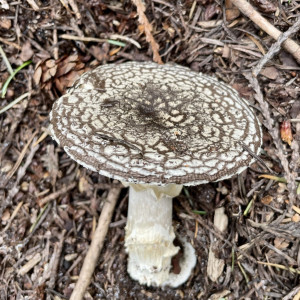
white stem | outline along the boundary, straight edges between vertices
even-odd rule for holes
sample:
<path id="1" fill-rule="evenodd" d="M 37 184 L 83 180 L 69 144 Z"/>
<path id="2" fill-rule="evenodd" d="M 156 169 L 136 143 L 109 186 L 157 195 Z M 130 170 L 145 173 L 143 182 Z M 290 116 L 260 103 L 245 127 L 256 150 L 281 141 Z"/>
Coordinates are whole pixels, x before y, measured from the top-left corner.
<path id="1" fill-rule="evenodd" d="M 128 262 L 128 272 L 133 279 L 137 280 L 142 284 L 161 286 L 168 280 L 171 266 L 171 258 L 178 253 L 180 247 L 174 247 L 173 242 L 175 236 L 172 224 L 172 198 L 180 193 L 182 186 L 173 184 L 165 186 L 157 186 L 130 184 L 129 195 L 129 203 L 126 230 L 125 246 L 129 255 Z"/>
<path id="2" fill-rule="evenodd" d="M 188 279 L 196 263 L 196 257 L 194 248 L 185 239 L 178 237 L 183 246 L 183 256 L 179 262 L 180 270 L 179 274 L 170 273 L 171 265 L 171 259 L 179 252 L 179 247 L 175 247 L 173 243 L 175 235 L 172 225 L 172 198 L 178 195 L 182 189 L 181 185 L 170 184 L 165 186 L 157 186 L 141 184 L 130 184 L 129 193 L 129 203 L 126 229 L 125 246 L 128 253 L 128 272 L 132 278 L 138 281 L 142 284 L 157 286 L 162 286 L 167 285 L 172 287 L 176 287 L 182 284 Z"/>

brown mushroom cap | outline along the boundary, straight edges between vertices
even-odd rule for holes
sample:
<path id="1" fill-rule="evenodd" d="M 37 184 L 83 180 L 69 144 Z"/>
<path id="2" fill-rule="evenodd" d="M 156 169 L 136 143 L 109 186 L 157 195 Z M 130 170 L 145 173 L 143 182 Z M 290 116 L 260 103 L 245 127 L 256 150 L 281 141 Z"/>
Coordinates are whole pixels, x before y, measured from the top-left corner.
<path id="1" fill-rule="evenodd" d="M 159 65 L 154 63 L 127 62 L 129 63 L 104 65 L 82 75 L 74 84 L 67 94 L 58 99 L 54 104 L 51 114 L 51 131 L 54 138 L 74 160 L 86 167 L 103 175 L 128 182 L 159 184 L 175 183 L 179 184 L 192 185 L 229 178 L 243 171 L 255 160 L 246 149 L 250 149 L 255 155 L 259 152 L 262 139 L 261 127 L 254 113 L 245 100 L 239 97 L 237 91 L 212 77 L 194 72 L 187 68 L 176 65 Z"/>

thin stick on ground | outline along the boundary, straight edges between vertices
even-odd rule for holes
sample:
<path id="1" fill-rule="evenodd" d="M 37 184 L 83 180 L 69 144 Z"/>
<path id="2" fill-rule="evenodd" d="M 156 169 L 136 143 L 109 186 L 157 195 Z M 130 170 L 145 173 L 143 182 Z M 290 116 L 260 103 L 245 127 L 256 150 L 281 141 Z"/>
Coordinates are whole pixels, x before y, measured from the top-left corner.
<path id="1" fill-rule="evenodd" d="M 278 126 L 274 122 L 271 115 L 268 103 L 263 99 L 263 95 L 260 88 L 257 78 L 252 75 L 244 73 L 244 76 L 250 83 L 255 92 L 255 98 L 259 104 L 260 108 L 261 108 L 262 114 L 265 120 L 264 125 L 268 130 L 269 133 L 272 137 L 274 143 L 277 149 L 277 153 L 276 154 L 280 160 L 285 173 L 288 184 L 287 185 L 289 193 L 290 209 L 295 202 L 296 198 L 296 176 L 297 176 L 296 172 L 291 171 L 289 167 L 289 162 L 285 154 L 284 154 L 282 142 L 279 137 L 280 137 Z"/>
<path id="2" fill-rule="evenodd" d="M 80 273 L 79 278 L 73 291 L 70 300 L 79 300 L 83 299 L 86 290 L 90 283 L 92 275 L 95 269 L 97 261 L 103 246 L 106 235 L 108 231 L 109 226 L 115 206 L 121 190 L 121 188 L 117 187 L 112 187 L 109 192 L 101 213 L 96 230 L 92 239 L 90 247 L 86 256 Z"/>
<path id="3" fill-rule="evenodd" d="M 257 25 L 268 34 L 276 40 L 278 40 L 282 33 L 282 32 L 270 23 L 263 17 L 245 0 L 232 0 L 231 2 L 245 15 L 249 18 Z M 300 62 L 300 45 L 299 45 L 294 41 L 290 39 L 287 39 L 283 44 L 283 46 L 288 52 L 292 54 L 297 61 L 299 64 Z"/>
<path id="4" fill-rule="evenodd" d="M 60 190 L 53 193 L 39 200 L 38 201 L 39 206 L 43 206 L 49 202 L 52 202 L 50 201 L 54 200 L 64 194 L 76 187 L 77 183 L 75 182 L 74 182 L 70 184 L 69 185 L 62 188 Z"/>
<path id="5" fill-rule="evenodd" d="M 52 264 L 52 268 L 51 270 L 49 282 L 47 283 L 48 287 L 48 288 L 52 289 L 55 287 L 55 283 L 57 275 L 58 272 L 57 272 L 59 264 L 62 251 L 65 239 L 66 230 L 63 230 L 61 234 L 60 233 L 59 241 L 55 246 L 53 256 L 53 261 L 51 258 Z M 47 300 L 49 300 L 51 299 L 50 295 L 47 295 Z"/>
<path id="6" fill-rule="evenodd" d="M 269 50 L 258 63 L 255 67 L 252 72 L 255 77 L 259 74 L 264 65 L 277 54 L 280 50 L 283 43 L 293 34 L 299 31 L 300 27 L 300 18 L 298 18 L 298 19 L 287 31 L 280 35 L 279 39 L 271 46 Z"/>
<path id="7" fill-rule="evenodd" d="M 7 58 L 7 57 L 1 46 L 0 47 L 0 53 L 2 57 L 3 61 L 5 64 L 10 74 L 13 74 L 14 71 L 13 70 L 8 59 Z"/>
<path id="8" fill-rule="evenodd" d="M 159 46 L 155 40 L 151 32 L 153 28 L 152 29 L 152 25 L 149 22 L 144 12 L 146 10 L 144 5 L 141 0 L 132 0 L 132 1 L 137 8 L 137 12 L 139 17 L 139 23 L 144 26 L 144 30 L 146 37 L 147 42 L 149 42 L 152 49 L 153 55 L 153 61 L 160 64 L 163 64 L 162 60 L 159 53 Z"/>

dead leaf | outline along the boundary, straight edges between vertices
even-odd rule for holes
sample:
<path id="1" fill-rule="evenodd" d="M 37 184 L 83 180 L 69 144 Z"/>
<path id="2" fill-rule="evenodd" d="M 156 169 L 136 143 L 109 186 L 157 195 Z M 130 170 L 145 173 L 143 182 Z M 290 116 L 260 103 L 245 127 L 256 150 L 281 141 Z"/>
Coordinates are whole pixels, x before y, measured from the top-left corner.
<path id="1" fill-rule="evenodd" d="M 229 58 L 230 56 L 230 51 L 231 53 L 230 49 L 226 43 L 223 48 L 222 55 L 223 58 Z"/>
<path id="2" fill-rule="evenodd" d="M 52 68 L 47 70 L 42 74 L 42 78 L 43 82 L 45 82 L 49 80 L 53 77 L 55 76 L 57 68 L 57 66 L 55 66 Z"/>
<path id="3" fill-rule="evenodd" d="M 274 67 L 267 67 L 263 69 L 260 73 L 261 74 L 269 79 L 273 80 L 277 79 L 278 75 L 279 75 L 278 70 Z"/>
<path id="4" fill-rule="evenodd" d="M 11 20 L 5 17 L 0 17 L 0 27 L 7 30 L 11 28 L 12 23 Z"/>
<path id="5" fill-rule="evenodd" d="M 227 296 L 231 293 L 230 290 L 223 290 L 223 291 L 215 293 L 216 294 L 211 295 L 209 299 L 207 300 L 214 300 L 227 299 L 227 297 L 225 296 Z"/>
<path id="6" fill-rule="evenodd" d="M 89 50 L 90 50 L 90 52 L 97 60 L 101 62 L 102 61 L 108 59 L 108 47 L 104 48 L 105 47 L 91 46 Z"/>
<path id="7" fill-rule="evenodd" d="M 75 68 L 76 64 L 76 62 L 69 62 L 65 64 L 59 66 L 59 71 L 58 69 L 57 76 L 59 77 L 68 73 Z"/>
<path id="8" fill-rule="evenodd" d="M 291 125 L 290 121 L 284 121 L 281 123 L 280 130 L 281 138 L 282 140 L 290 145 L 293 139 L 291 128 Z"/>
<path id="9" fill-rule="evenodd" d="M 246 84 L 240 83 L 234 83 L 232 86 L 233 88 L 239 92 L 240 96 L 241 96 L 248 99 L 253 93 L 250 87 L 249 88 Z"/>
<path id="10" fill-rule="evenodd" d="M 274 246 L 278 249 L 284 249 L 288 247 L 289 246 L 289 242 L 287 242 L 284 238 L 276 237 L 274 241 Z"/>
<path id="11" fill-rule="evenodd" d="M 83 209 L 77 209 L 79 210 L 75 210 L 74 216 L 74 220 L 79 220 L 83 215 L 84 217 L 84 215 L 86 211 Z"/>
<path id="12" fill-rule="evenodd" d="M 265 0 L 252 0 L 252 1 L 256 7 L 265 13 L 271 13 L 276 12 L 277 8 L 274 4 L 273 2 Z"/>
<path id="13" fill-rule="evenodd" d="M 110 51 L 109 54 L 111 56 L 115 55 L 117 53 L 121 50 L 121 47 L 117 47 L 119 48 L 116 48 Z"/>
<path id="14" fill-rule="evenodd" d="M 300 220 L 300 215 L 298 214 L 294 214 L 291 219 L 293 222 L 298 223 Z"/>
<path id="15" fill-rule="evenodd" d="M 165 22 L 164 22 L 162 27 L 163 27 L 164 30 L 168 33 L 171 38 L 173 38 L 175 34 L 175 29 L 172 27 L 171 27 L 169 23 Z"/>
<path id="16" fill-rule="evenodd" d="M 57 81 L 55 81 L 56 87 L 62 92 L 67 88 L 71 87 L 76 79 L 87 70 L 84 69 L 77 72 L 76 71 L 72 71 L 68 73 L 68 74 L 57 79 Z"/>
<path id="17" fill-rule="evenodd" d="M 10 213 L 8 209 L 6 209 L 3 213 L 1 217 L 2 222 L 4 222 L 8 221 L 10 217 Z"/>
<path id="18" fill-rule="evenodd" d="M 235 19 L 240 16 L 240 12 L 238 8 L 232 4 L 233 3 L 229 0 L 227 0 L 225 1 L 225 5 L 226 11 L 225 9 L 226 15 L 226 20 L 229 22 L 233 21 Z"/>
<path id="19" fill-rule="evenodd" d="M 53 68 L 56 64 L 55 60 L 54 59 L 51 59 L 47 60 L 45 64 L 47 68 Z"/>
<path id="20" fill-rule="evenodd" d="M 261 202 L 266 205 L 268 205 L 273 201 L 273 197 L 269 195 L 266 196 L 261 199 Z"/>
<path id="21" fill-rule="evenodd" d="M 54 66 L 50 69 L 49 70 L 50 75 L 53 77 L 55 76 L 57 69 L 58 66 L 56 65 Z"/>
<path id="22" fill-rule="evenodd" d="M 40 82 L 42 74 L 42 67 L 40 66 L 38 67 L 37 68 L 34 73 L 33 78 L 35 84 L 38 85 Z"/>
<path id="23" fill-rule="evenodd" d="M 79 180 L 78 188 L 80 192 L 80 193 L 84 193 L 84 192 L 88 193 L 91 189 L 91 187 L 89 183 L 85 177 L 83 176 L 81 176 Z"/>
<path id="24" fill-rule="evenodd" d="M 139 24 L 138 26 L 138 30 L 141 34 L 145 32 L 145 26 L 143 24 Z"/>
<path id="25" fill-rule="evenodd" d="M 21 52 L 20 57 L 23 62 L 27 61 L 32 57 L 34 53 L 31 47 L 31 43 L 28 41 L 27 41 L 23 44 Z"/>
<path id="26" fill-rule="evenodd" d="M 85 68 L 85 62 L 86 57 L 80 56 L 76 53 L 69 56 L 65 56 L 56 61 L 53 59 L 48 59 L 44 61 L 40 61 L 37 65 L 34 75 L 34 81 L 36 85 L 40 84 L 43 89 L 47 90 L 51 90 L 54 83 L 56 88 L 59 92 L 63 94 L 67 88 L 71 87 L 73 83 L 78 77 L 90 68 Z"/>
<path id="27" fill-rule="evenodd" d="M 217 3 L 213 3 L 209 5 L 208 5 L 205 11 L 204 16 L 204 20 L 210 20 L 217 15 L 218 15 L 223 12 L 222 11 L 220 7 Z"/>

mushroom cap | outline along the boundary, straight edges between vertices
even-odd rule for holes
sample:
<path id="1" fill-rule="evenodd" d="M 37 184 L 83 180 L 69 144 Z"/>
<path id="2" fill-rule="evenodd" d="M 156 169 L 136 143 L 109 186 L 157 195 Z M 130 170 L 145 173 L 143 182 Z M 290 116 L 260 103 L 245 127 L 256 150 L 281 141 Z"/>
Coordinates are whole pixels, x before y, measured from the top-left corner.
<path id="1" fill-rule="evenodd" d="M 165 184 L 171 183 L 193 185 L 226 179 L 242 172 L 255 160 L 246 149 L 258 154 L 262 140 L 261 125 L 246 101 L 239 96 L 236 90 L 212 77 L 197 73 L 178 65 L 160 65 L 150 62 L 128 62 L 121 64 L 110 64 L 99 67 L 82 75 L 67 93 L 55 102 L 50 116 L 51 122 L 50 129 L 54 138 L 75 161 L 87 168 L 103 175 L 123 181 L 136 183 Z"/>

